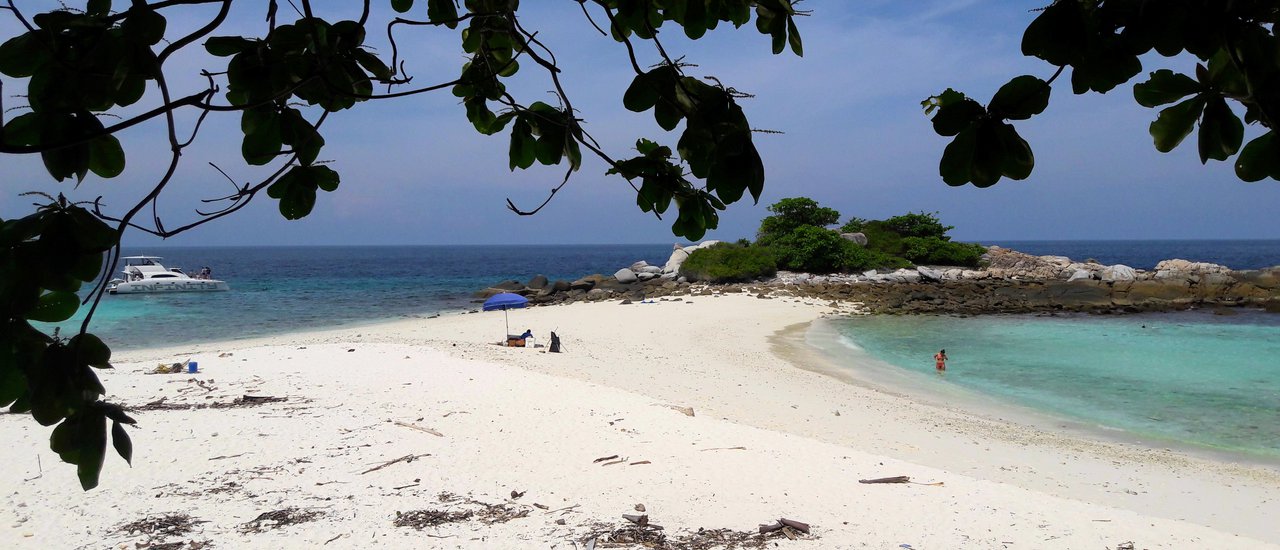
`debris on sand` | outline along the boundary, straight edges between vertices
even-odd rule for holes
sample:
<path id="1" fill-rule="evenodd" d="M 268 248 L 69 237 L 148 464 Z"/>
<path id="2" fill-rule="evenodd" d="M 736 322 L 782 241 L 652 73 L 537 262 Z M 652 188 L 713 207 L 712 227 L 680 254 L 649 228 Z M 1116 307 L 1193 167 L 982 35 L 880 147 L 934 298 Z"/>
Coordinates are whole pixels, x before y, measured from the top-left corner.
<path id="1" fill-rule="evenodd" d="M 239 530 L 243 533 L 260 533 L 270 530 L 292 525 L 314 521 L 325 514 L 319 510 L 304 510 L 294 507 L 259 514 L 255 519 L 241 525 Z"/>

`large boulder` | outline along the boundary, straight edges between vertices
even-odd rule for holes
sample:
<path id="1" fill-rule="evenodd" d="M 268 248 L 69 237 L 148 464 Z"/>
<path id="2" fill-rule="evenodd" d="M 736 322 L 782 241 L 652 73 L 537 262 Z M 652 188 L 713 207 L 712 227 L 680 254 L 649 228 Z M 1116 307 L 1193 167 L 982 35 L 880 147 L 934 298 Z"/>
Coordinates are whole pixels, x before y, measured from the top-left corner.
<path id="1" fill-rule="evenodd" d="M 919 266 L 915 269 L 923 281 L 941 281 L 943 278 L 943 273 L 938 270 L 923 266 Z"/>
<path id="2" fill-rule="evenodd" d="M 680 266 L 689 256 L 687 249 L 675 249 L 672 253 L 662 269 L 662 273 L 678 273 Z"/>
<path id="3" fill-rule="evenodd" d="M 638 273 L 645 273 L 658 274 L 663 272 L 663 268 L 661 267 L 651 265 L 647 265 L 638 270 L 632 269 Z"/>
<path id="4" fill-rule="evenodd" d="M 1073 272 L 1067 270 L 1072 264 L 1071 259 L 1061 256 L 1035 256 L 993 245 L 983 257 L 988 263 L 987 272 L 992 276 L 1002 278 L 1009 278 L 1047 280 L 1068 276 Z"/>
<path id="5" fill-rule="evenodd" d="M 642 272 L 635 274 L 638 280 L 643 281 L 647 281 L 653 279 L 658 276 L 656 273 L 646 271 L 642 271 Z"/>
<path id="6" fill-rule="evenodd" d="M 868 240 L 865 234 L 860 232 L 855 233 L 841 233 L 840 236 L 845 239 L 851 241 L 860 246 L 867 246 Z"/>
<path id="7" fill-rule="evenodd" d="M 1127 281 L 1134 281 L 1137 277 L 1137 273 L 1134 268 L 1121 264 L 1117 264 L 1103 268 L 1101 275 L 1101 280 L 1106 282 Z"/>
<path id="8" fill-rule="evenodd" d="M 535 276 L 531 279 L 527 285 L 528 288 L 536 290 L 540 290 L 546 287 L 548 283 L 548 278 L 545 276 L 540 274 Z"/>
<path id="9" fill-rule="evenodd" d="M 499 289 L 505 291 L 510 291 L 521 290 L 525 288 L 526 285 L 516 280 L 507 280 L 491 286 L 490 288 Z"/>
<path id="10" fill-rule="evenodd" d="M 1079 268 L 1075 268 L 1067 278 L 1067 282 L 1072 282 L 1080 280 L 1093 280 L 1093 274 L 1088 270 Z"/>
<path id="11" fill-rule="evenodd" d="M 569 284 L 571 290 L 591 290 L 595 285 L 597 281 L 589 278 L 582 278 L 574 281 Z"/>
<path id="12" fill-rule="evenodd" d="M 614 274 L 614 278 L 620 283 L 628 284 L 636 282 L 638 278 L 635 272 L 630 269 L 624 268 L 619 270 Z"/>
<path id="13" fill-rule="evenodd" d="M 635 272 L 643 271 L 642 270 L 649 265 L 646 261 L 642 260 L 632 263 L 629 269 Z"/>

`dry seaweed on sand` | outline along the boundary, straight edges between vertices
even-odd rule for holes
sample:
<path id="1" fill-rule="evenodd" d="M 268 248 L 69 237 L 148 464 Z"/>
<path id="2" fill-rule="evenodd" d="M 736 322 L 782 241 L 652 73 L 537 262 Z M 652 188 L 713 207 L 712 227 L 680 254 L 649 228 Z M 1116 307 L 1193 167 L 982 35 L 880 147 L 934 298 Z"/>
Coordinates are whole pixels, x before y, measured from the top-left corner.
<path id="1" fill-rule="evenodd" d="M 793 537 L 807 539 L 817 538 L 793 531 L 789 537 L 780 531 L 764 534 L 740 531 L 726 528 L 718 529 L 700 529 L 696 532 L 678 535 L 668 535 L 661 529 L 651 526 L 626 526 L 611 530 L 597 525 L 598 530 L 584 540 L 596 539 L 596 548 L 633 548 L 638 547 L 659 550 L 753 550 L 771 548 L 780 540 L 785 540 Z"/>
<path id="2" fill-rule="evenodd" d="M 175 513 L 156 516 L 151 516 L 120 526 L 117 531 L 125 534 L 140 533 L 151 535 L 161 535 L 165 537 L 180 537 L 192 531 L 194 525 L 204 522 L 195 519 L 188 515 Z"/>
<path id="3" fill-rule="evenodd" d="M 286 526 L 314 521 L 324 513 L 316 510 L 304 510 L 294 507 L 259 514 L 255 519 L 241 525 L 240 531 L 244 533 L 261 533 L 272 529 L 276 529 Z"/>
<path id="4" fill-rule="evenodd" d="M 473 515 L 473 511 L 460 511 L 452 512 L 440 510 L 414 510 L 407 512 L 397 512 L 394 524 L 398 527 L 412 527 L 419 530 L 429 527 L 434 527 L 447 524 L 468 521 Z"/>
<path id="5" fill-rule="evenodd" d="M 137 406 L 124 406 L 129 412 L 147 411 L 189 410 L 208 409 L 224 409 L 254 407 L 259 405 L 287 401 L 286 397 L 244 395 L 230 402 L 196 403 L 168 403 L 165 398 Z"/>

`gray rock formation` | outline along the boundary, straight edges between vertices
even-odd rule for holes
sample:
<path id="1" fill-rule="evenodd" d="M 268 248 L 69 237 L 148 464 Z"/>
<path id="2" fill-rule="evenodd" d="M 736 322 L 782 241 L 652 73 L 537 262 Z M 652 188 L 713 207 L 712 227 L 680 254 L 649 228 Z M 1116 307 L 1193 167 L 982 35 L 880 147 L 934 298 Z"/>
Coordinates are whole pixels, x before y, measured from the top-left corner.
<path id="1" fill-rule="evenodd" d="M 635 272 L 628 268 L 624 268 L 619 270 L 614 274 L 614 278 L 620 283 L 626 284 L 636 282 L 638 278 Z"/>
<path id="2" fill-rule="evenodd" d="M 860 246 L 866 247 L 868 240 L 865 234 L 860 232 L 855 233 L 841 233 L 840 236 L 845 239 L 851 241 Z"/>
<path id="3" fill-rule="evenodd" d="M 1118 264 L 1106 267 L 1102 271 L 1100 276 L 1101 280 L 1106 282 L 1129 281 L 1135 280 L 1138 276 L 1137 272 L 1134 268 L 1121 264 Z"/>

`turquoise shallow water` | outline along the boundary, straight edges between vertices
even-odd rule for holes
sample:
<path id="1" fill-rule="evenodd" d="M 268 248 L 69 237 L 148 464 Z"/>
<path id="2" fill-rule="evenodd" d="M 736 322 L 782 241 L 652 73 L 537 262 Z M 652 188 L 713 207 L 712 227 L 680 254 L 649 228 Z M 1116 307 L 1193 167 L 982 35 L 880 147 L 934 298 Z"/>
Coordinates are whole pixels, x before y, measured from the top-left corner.
<path id="1" fill-rule="evenodd" d="M 1206 312 L 1108 317 L 1079 315 L 1056 317 L 1010 316 L 957 317 L 935 316 L 902 317 L 881 315 L 833 322 L 844 353 L 835 356 L 850 368 L 887 369 L 895 382 L 937 388 L 952 386 L 1029 407 L 1092 426 L 1122 430 L 1146 439 L 1247 454 L 1269 459 L 1280 458 L 1280 315 L 1250 312 L 1225 317 Z M 932 355 L 944 347 L 950 359 L 945 377 L 935 375 Z M 859 357 L 878 359 L 869 368 Z"/>

